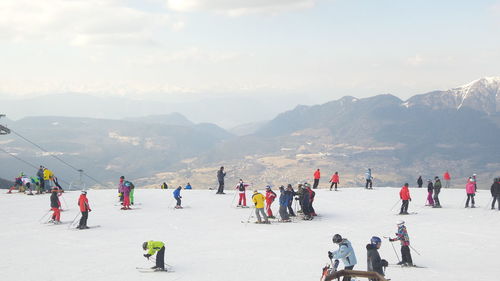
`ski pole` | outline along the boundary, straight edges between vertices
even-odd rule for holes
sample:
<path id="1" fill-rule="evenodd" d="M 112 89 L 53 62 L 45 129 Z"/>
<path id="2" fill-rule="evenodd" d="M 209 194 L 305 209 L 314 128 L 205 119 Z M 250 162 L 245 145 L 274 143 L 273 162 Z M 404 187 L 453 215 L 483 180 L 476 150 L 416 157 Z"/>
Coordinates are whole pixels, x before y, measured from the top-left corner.
<path id="1" fill-rule="evenodd" d="M 389 239 L 389 241 L 393 249 L 393 252 L 394 250 L 396 256 L 397 256 L 398 262 L 402 262 L 401 261 L 398 254 L 397 253 L 397 251 L 396 251 L 394 246 L 392 242 L 389 237 L 385 237 L 385 236 L 383 237 Z"/>
<path id="2" fill-rule="evenodd" d="M 401 199 L 398 199 L 395 204 L 394 204 L 390 210 L 391 212 L 395 206 L 399 203 Z"/>
<path id="3" fill-rule="evenodd" d="M 409 246 L 414 252 L 415 250 L 415 254 L 416 252 L 420 257 L 420 253 L 410 245 Z"/>
<path id="4" fill-rule="evenodd" d="M 77 219 L 81 214 L 82 213 L 77 213 L 77 214 L 71 223 L 68 227 L 68 229 L 72 228 L 74 224 Z"/>
<path id="5" fill-rule="evenodd" d="M 38 221 L 40 224 L 41 222 L 41 221 L 53 210 L 49 209 Z"/>
<path id="6" fill-rule="evenodd" d="M 60 196 L 63 200 L 64 206 L 65 204 L 65 208 L 67 211 L 68 207 L 67 203 L 65 199 L 66 198 L 64 198 L 62 193 L 60 193 Z"/>
<path id="7" fill-rule="evenodd" d="M 230 207 L 232 207 L 234 203 L 236 196 L 238 192 L 235 192 L 235 193 L 231 202 Z"/>

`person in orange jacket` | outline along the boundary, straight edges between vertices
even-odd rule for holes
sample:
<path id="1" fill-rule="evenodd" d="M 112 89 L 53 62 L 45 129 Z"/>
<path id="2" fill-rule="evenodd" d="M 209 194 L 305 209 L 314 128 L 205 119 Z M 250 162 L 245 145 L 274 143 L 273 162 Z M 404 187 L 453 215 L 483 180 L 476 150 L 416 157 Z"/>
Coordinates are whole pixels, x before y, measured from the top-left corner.
<path id="1" fill-rule="evenodd" d="M 266 209 L 268 218 L 274 219 L 273 213 L 271 207 L 272 204 L 277 196 L 275 192 L 271 190 L 271 186 L 267 184 L 266 189 L 266 193 L 265 197 L 266 201 Z"/>
<path id="2" fill-rule="evenodd" d="M 315 171 L 314 176 L 314 180 L 313 189 L 316 189 L 318 187 L 320 178 L 321 177 L 320 173 L 320 169 L 319 168 Z"/>
<path id="3" fill-rule="evenodd" d="M 87 192 L 83 190 L 82 189 L 78 202 L 79 207 L 82 214 L 79 224 L 77 228 L 80 229 L 86 229 L 90 228 L 87 225 L 88 213 L 92 211 L 91 210 L 86 196 Z"/>
<path id="4" fill-rule="evenodd" d="M 400 193 L 400 197 L 402 201 L 402 204 L 401 209 L 399 215 L 408 214 L 408 211 L 409 201 L 411 201 L 410 193 L 408 188 L 409 184 L 407 183 L 406 182 L 402 188 L 401 187 Z"/>
<path id="5" fill-rule="evenodd" d="M 335 191 L 337 191 L 337 186 L 339 183 L 339 176 L 337 170 L 333 175 L 330 181 L 331 182 L 330 191 L 331 191 L 333 186 L 335 185 Z"/>

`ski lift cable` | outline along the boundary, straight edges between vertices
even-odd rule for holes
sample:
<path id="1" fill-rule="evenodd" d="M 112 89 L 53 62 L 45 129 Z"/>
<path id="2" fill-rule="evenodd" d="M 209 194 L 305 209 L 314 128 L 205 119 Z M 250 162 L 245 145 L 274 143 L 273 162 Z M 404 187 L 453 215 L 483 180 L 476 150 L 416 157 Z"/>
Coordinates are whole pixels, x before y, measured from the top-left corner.
<path id="1" fill-rule="evenodd" d="M 24 140 L 38 148 L 43 151 L 47 153 L 51 156 L 59 161 L 64 164 L 78 172 L 81 173 L 90 179 L 103 186 L 107 186 L 98 180 L 84 172 L 83 171 L 82 169 L 79 169 L 70 164 L 63 160 L 59 157 L 55 155 L 54 155 L 44 148 L 25 137 L 13 130 L 11 128 L 10 131 Z"/>

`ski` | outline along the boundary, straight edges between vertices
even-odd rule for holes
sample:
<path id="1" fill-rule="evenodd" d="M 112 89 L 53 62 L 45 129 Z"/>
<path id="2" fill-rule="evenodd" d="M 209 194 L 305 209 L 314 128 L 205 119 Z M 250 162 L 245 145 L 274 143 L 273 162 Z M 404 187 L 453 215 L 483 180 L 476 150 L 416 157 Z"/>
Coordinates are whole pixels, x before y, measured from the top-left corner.
<path id="1" fill-rule="evenodd" d="M 146 273 L 157 273 L 155 272 L 161 273 L 159 272 L 166 273 L 171 273 L 175 272 L 172 267 L 166 267 L 166 270 L 156 270 L 151 268 L 147 268 L 137 267 L 136 268 L 139 272 Z"/>
<path id="2" fill-rule="evenodd" d="M 100 225 L 96 225 L 92 226 L 88 226 L 88 228 L 80 229 L 76 227 L 71 228 L 71 230 L 85 230 L 90 229 L 99 228 L 102 226 Z"/>
<path id="3" fill-rule="evenodd" d="M 389 267 L 394 267 L 409 268 L 427 268 L 427 267 L 416 265 L 403 265 L 393 264 L 389 264 Z"/>
<path id="4" fill-rule="evenodd" d="M 402 214 L 398 213 L 394 215 L 399 215 L 403 216 L 408 215 L 414 215 L 419 213 L 416 212 L 410 212 L 406 214 Z"/>

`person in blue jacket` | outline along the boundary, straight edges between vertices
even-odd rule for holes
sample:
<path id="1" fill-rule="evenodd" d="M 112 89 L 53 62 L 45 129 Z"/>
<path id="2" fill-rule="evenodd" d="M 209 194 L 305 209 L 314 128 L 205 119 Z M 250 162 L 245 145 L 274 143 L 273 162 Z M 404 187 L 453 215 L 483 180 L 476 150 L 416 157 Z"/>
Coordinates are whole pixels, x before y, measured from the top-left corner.
<path id="1" fill-rule="evenodd" d="M 282 222 L 289 222 L 291 221 L 288 213 L 287 210 L 289 202 L 292 200 L 290 194 L 291 193 L 286 192 L 284 187 L 283 185 L 278 189 L 280 190 L 279 203 L 279 212 L 281 219 Z"/>
<path id="2" fill-rule="evenodd" d="M 181 197 L 180 192 L 182 188 L 182 186 L 180 186 L 174 190 L 173 193 L 174 198 L 177 202 L 175 208 L 178 209 L 182 209 L 181 202 L 182 195 Z"/>
<path id="3" fill-rule="evenodd" d="M 334 259 L 336 260 L 341 259 L 344 265 L 346 270 L 352 270 L 357 263 L 357 260 L 353 249 L 351 244 L 349 240 L 342 238 L 341 234 L 335 234 L 332 239 L 333 243 L 339 246 L 338 250 L 328 252 L 328 256 L 331 260 Z M 350 281 L 352 277 L 348 276 L 343 277 L 343 281 Z"/>
<path id="4" fill-rule="evenodd" d="M 189 182 L 188 182 L 184 189 L 189 190 L 193 189 L 192 188 L 192 187 Z"/>

